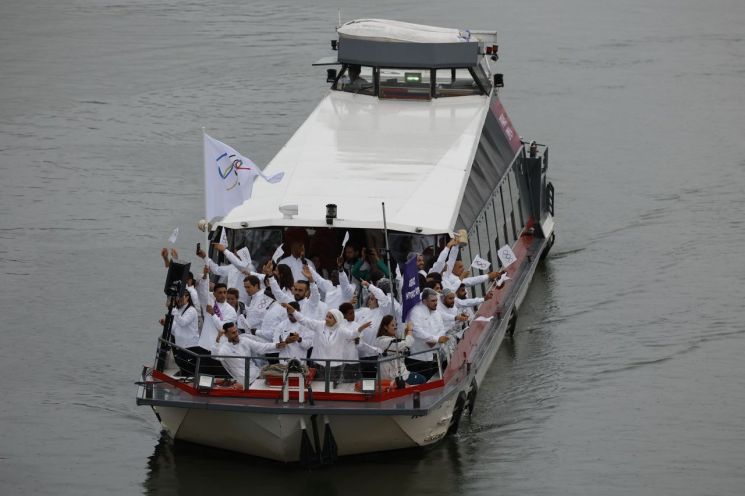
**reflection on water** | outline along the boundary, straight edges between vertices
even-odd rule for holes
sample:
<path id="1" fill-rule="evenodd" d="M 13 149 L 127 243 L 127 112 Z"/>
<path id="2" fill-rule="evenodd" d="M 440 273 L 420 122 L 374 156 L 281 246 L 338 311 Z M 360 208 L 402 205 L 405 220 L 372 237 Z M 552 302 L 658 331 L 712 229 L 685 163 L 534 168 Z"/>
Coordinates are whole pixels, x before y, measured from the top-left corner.
<path id="1" fill-rule="evenodd" d="M 312 470 L 304 469 L 295 464 L 284 464 L 180 441 L 175 442 L 163 432 L 148 462 L 147 478 L 143 485 L 147 494 L 210 494 L 216 491 L 274 493 L 314 495 L 380 494 L 455 494 L 458 489 L 457 481 L 461 478 L 460 448 L 457 440 L 448 440 L 433 448 L 404 450 L 342 458 L 334 466 Z"/>

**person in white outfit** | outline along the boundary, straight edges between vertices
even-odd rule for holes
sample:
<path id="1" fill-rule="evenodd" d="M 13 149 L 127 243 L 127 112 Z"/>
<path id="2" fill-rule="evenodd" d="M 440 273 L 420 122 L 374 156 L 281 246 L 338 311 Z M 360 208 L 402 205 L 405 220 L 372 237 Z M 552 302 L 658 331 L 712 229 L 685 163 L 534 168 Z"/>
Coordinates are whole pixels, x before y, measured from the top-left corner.
<path id="1" fill-rule="evenodd" d="M 439 298 L 437 293 L 427 287 L 422 293 L 422 301 L 411 310 L 408 319 L 413 327 L 414 344 L 410 347 L 411 356 L 406 358 L 406 365 L 408 369 L 422 374 L 429 380 L 438 370 L 437 364 L 432 353 L 427 353 L 439 344 L 441 345 L 448 342 L 450 338 L 446 334 L 446 328 L 441 315 L 437 308 Z M 445 368 L 445 360 L 443 360 L 443 371 Z"/>
<path id="2" fill-rule="evenodd" d="M 172 309 L 171 314 L 173 318 L 171 330 L 171 336 L 176 347 L 173 348 L 173 355 L 181 375 L 190 376 L 194 375 L 194 364 L 196 360 L 191 353 L 204 354 L 205 350 L 198 346 L 199 338 L 197 311 L 192 302 L 191 295 L 189 292 L 185 291 L 183 295 Z M 166 321 L 161 318 L 160 323 L 162 326 Z"/>
<path id="3" fill-rule="evenodd" d="M 293 313 L 287 312 L 287 319 L 279 324 L 279 326 L 275 329 L 273 343 L 280 343 L 284 342 L 287 346 L 280 350 L 278 357 L 280 361 L 286 361 L 293 358 L 298 359 L 305 363 L 307 358 L 307 350 L 312 347 L 313 339 L 312 334 L 302 325 L 298 322 Z M 289 305 L 298 312 L 300 309 L 298 302 L 290 302 Z"/>
<path id="4" fill-rule="evenodd" d="M 254 340 L 244 338 L 238 333 L 238 329 L 234 322 L 227 322 L 214 341 L 211 351 L 217 358 L 232 377 L 246 388 L 259 376 L 259 369 L 248 357 L 256 357 L 270 351 L 284 348 L 288 345 L 281 343 L 260 343 Z M 248 381 L 245 380 L 245 374 L 248 363 L 249 373 Z"/>
<path id="5" fill-rule="evenodd" d="M 414 341 L 413 332 L 413 326 L 410 321 L 405 328 L 405 339 L 397 338 L 397 320 L 391 315 L 385 315 L 381 321 L 377 334 L 376 341 L 376 345 L 381 351 L 383 361 L 380 365 L 380 375 L 381 379 L 394 379 L 399 377 L 407 384 L 414 385 L 426 383 L 427 379 L 421 374 L 409 371 L 406 366 L 403 357 L 405 350 L 413 345 Z M 394 359 L 387 360 L 394 357 Z"/>
<path id="6" fill-rule="evenodd" d="M 278 263 L 278 265 L 286 265 L 291 269 L 294 280 L 305 279 L 303 272 L 303 265 L 310 265 L 315 271 L 315 266 L 311 260 L 305 258 L 305 252 L 304 243 L 297 241 L 291 244 L 291 248 L 290 255 L 281 259 Z"/>
<path id="7" fill-rule="evenodd" d="M 340 311 L 336 309 L 329 310 L 326 314 L 324 320 L 316 320 L 305 317 L 287 304 L 283 304 L 289 313 L 294 314 L 297 321 L 313 333 L 313 348 L 311 357 L 318 371 L 317 377 L 322 378 L 327 377 L 335 384 L 339 382 L 343 376 L 344 363 L 337 360 L 342 359 L 346 339 L 354 338 L 370 324 L 364 324 L 355 330 L 349 328 L 343 324 L 343 317 Z"/>

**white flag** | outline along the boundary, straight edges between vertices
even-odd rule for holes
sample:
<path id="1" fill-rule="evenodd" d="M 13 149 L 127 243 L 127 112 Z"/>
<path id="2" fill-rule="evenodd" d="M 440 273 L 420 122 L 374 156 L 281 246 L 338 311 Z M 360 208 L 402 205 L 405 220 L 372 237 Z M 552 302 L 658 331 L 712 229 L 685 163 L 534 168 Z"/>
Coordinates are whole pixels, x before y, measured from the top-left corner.
<path id="1" fill-rule="evenodd" d="M 500 248 L 498 252 L 498 256 L 501 261 L 504 268 L 508 267 L 510 265 L 515 262 L 517 258 L 509 245 L 505 245 Z"/>
<path id="2" fill-rule="evenodd" d="M 350 237 L 349 232 L 350 231 L 346 231 L 345 235 L 342 242 L 342 248 L 344 248 L 349 240 Z"/>
<path id="3" fill-rule="evenodd" d="M 280 244 L 278 248 L 277 248 L 272 256 L 272 260 L 277 264 L 278 260 L 282 258 L 284 254 L 283 248 L 283 244 Z"/>
<path id="4" fill-rule="evenodd" d="M 172 233 L 168 239 L 169 243 L 174 244 L 176 241 L 179 233 L 179 229 L 178 227 L 174 229 Z"/>
<path id="5" fill-rule="evenodd" d="M 238 250 L 237 254 L 240 259 L 247 264 L 251 264 L 252 262 L 251 256 L 248 247 L 244 247 L 239 250 Z"/>
<path id="6" fill-rule="evenodd" d="M 226 233 L 226 229 L 224 228 L 222 228 L 219 243 L 222 244 L 224 246 L 228 246 L 227 236 Z"/>
<path id="7" fill-rule="evenodd" d="M 207 220 L 224 216 L 232 209 L 251 197 L 254 179 L 259 176 L 271 183 L 279 182 L 285 173 L 280 172 L 268 177 L 249 159 L 239 154 L 236 150 L 204 133 L 205 194 L 206 198 L 206 212 Z"/>
<path id="8" fill-rule="evenodd" d="M 477 254 L 473 261 L 471 265 L 471 267 L 484 271 L 488 270 L 491 264 L 489 261 L 482 258 Z"/>

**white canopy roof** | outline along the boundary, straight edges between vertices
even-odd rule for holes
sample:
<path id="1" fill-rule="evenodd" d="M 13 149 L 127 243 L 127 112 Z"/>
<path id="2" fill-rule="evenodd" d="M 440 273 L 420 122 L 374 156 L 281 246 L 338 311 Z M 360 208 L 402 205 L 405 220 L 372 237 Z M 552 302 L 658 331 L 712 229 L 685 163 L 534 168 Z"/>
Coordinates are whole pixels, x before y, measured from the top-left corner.
<path id="1" fill-rule="evenodd" d="M 390 20 L 378 19 L 360 19 L 345 23 L 336 30 L 343 37 L 355 38 L 381 41 L 427 43 L 453 43 L 471 41 L 476 41 L 470 39 L 470 31 L 416 24 Z"/>
<path id="2" fill-rule="evenodd" d="M 264 170 L 269 174 L 285 171 L 284 180 L 274 185 L 259 179 L 254 183 L 253 197 L 231 211 L 220 224 L 232 228 L 279 226 L 325 226 L 326 203 L 338 205 L 337 227 L 383 228 L 381 202 L 385 202 L 389 229 L 430 234 L 450 232 L 454 226 L 488 107 L 488 96 L 464 96 L 423 101 L 382 100 L 371 96 L 333 91 L 326 96 Z M 284 219 L 278 207 L 297 203 L 299 213 L 293 219 Z"/>

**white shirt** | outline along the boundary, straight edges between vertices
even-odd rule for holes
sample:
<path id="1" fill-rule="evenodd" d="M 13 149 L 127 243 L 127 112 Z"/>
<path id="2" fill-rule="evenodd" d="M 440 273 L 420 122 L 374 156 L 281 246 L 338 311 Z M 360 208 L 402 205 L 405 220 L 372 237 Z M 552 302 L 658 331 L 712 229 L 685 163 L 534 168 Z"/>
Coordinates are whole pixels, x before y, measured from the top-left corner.
<path id="1" fill-rule="evenodd" d="M 217 311 L 212 315 L 206 314 L 201 335 L 199 341 L 199 346 L 207 350 L 211 349 L 220 330 L 222 330 L 225 323 L 230 322 L 237 323 L 237 315 L 234 309 L 227 302 L 219 303 L 215 302 L 213 306 L 219 308 L 219 317 Z"/>
<path id="2" fill-rule="evenodd" d="M 314 268 L 311 268 L 313 278 L 319 289 L 325 293 L 325 302 L 328 308 L 338 309 L 341 304 L 346 302 L 350 302 L 354 294 L 355 287 L 350 284 L 348 277 L 343 271 L 339 273 L 339 285 L 335 286 L 328 280 L 319 275 Z"/>
<path id="3" fill-rule="evenodd" d="M 298 321 L 309 330 L 313 332 L 313 349 L 311 358 L 316 361 L 322 366 L 327 366 L 325 359 L 343 359 L 346 339 L 354 339 L 357 334 L 342 323 L 332 330 L 327 327 L 324 321 L 315 320 L 304 317 L 300 312 L 295 312 L 295 316 Z M 342 365 L 344 363 L 331 361 L 327 365 L 334 366 Z"/>
<path id="4" fill-rule="evenodd" d="M 184 310 L 177 308 L 173 308 L 171 314 L 173 317 L 172 334 L 176 345 L 182 348 L 188 348 L 197 346 L 199 342 L 198 321 L 198 315 L 194 306 L 190 306 L 188 309 Z"/>
<path id="5" fill-rule="evenodd" d="M 221 280 L 226 284 L 228 288 L 234 288 L 239 290 L 239 300 L 245 303 L 248 303 L 248 296 L 243 285 L 243 280 L 247 274 L 245 274 L 235 266 L 231 264 L 220 266 L 216 264 L 213 260 L 206 256 L 203 260 L 208 267 L 211 273 L 220 276 Z M 230 252 L 225 249 L 226 254 Z"/>
<path id="6" fill-rule="evenodd" d="M 379 352 L 375 344 L 376 339 L 381 319 L 388 313 L 384 313 L 381 307 L 375 308 L 363 307 L 355 311 L 355 331 L 361 325 L 367 322 L 372 322 L 371 326 L 365 329 L 359 334 L 360 340 L 357 350 L 360 358 L 364 357 L 377 356 Z"/>
<path id="7" fill-rule="evenodd" d="M 413 325 L 413 329 L 414 343 L 410 348 L 412 356 L 409 358 L 424 361 L 432 361 L 433 348 L 428 344 L 437 344 L 438 338 L 446 334 L 446 329 L 442 319 L 441 313 L 436 310 L 432 311 L 423 303 L 418 303 L 411 311 L 409 315 L 409 320 Z M 431 352 L 414 355 L 421 352 Z"/>
<path id="8" fill-rule="evenodd" d="M 477 298 L 463 299 L 455 298 L 455 305 L 458 309 L 458 313 L 466 313 L 471 321 L 475 317 L 475 313 L 474 306 L 479 305 L 484 302 L 484 298 Z"/>
<path id="9" fill-rule="evenodd" d="M 249 384 L 253 382 L 259 375 L 259 371 L 253 361 L 237 357 L 256 357 L 265 353 L 276 351 L 276 345 L 272 343 L 263 344 L 252 340 L 243 338 L 239 335 L 239 341 L 235 344 L 231 343 L 225 336 L 222 336 L 219 342 L 213 342 L 211 349 L 212 355 L 216 355 L 227 356 L 227 358 L 217 358 L 232 377 L 241 383 L 245 385 L 245 379 L 246 361 L 249 361 Z"/>
<path id="10" fill-rule="evenodd" d="M 326 315 L 327 308 L 320 298 L 320 293 L 315 282 L 309 283 L 310 289 L 310 298 L 304 298 L 298 302 L 300 309 L 307 317 L 318 320 L 322 319 Z M 279 286 L 276 280 L 272 276 L 269 280 L 270 287 L 277 302 L 286 304 L 297 300 L 292 296 L 288 295 L 280 290 Z"/>
<path id="11" fill-rule="evenodd" d="M 269 308 L 276 304 L 275 300 L 266 295 L 263 291 L 259 291 L 250 297 L 250 301 L 246 309 L 246 315 L 241 323 L 244 324 L 244 329 L 258 329 L 262 328 L 262 323 Z M 239 322 L 241 319 L 239 316 Z"/>
<path id="12" fill-rule="evenodd" d="M 288 318 L 275 329 L 273 339 L 274 343 L 285 341 L 290 334 L 295 333 L 301 336 L 301 341 L 288 344 L 285 348 L 279 350 L 279 358 L 284 359 L 290 359 L 295 358 L 299 359 L 304 363 L 307 356 L 307 351 L 313 344 L 313 334 L 298 322 L 291 322 Z"/>
<path id="13" fill-rule="evenodd" d="M 391 379 L 400 376 L 405 380 L 409 378 L 409 372 L 405 365 L 404 359 L 402 354 L 405 349 L 411 347 L 414 342 L 414 338 L 411 334 L 407 334 L 405 339 L 402 341 L 393 342 L 395 338 L 390 336 L 381 336 L 376 339 L 376 345 L 382 352 L 385 351 L 386 355 L 381 358 L 381 360 L 387 360 L 380 363 L 380 375 L 382 379 Z M 388 359 L 395 357 L 392 361 Z"/>
<path id="14" fill-rule="evenodd" d="M 278 261 L 278 264 L 283 264 L 288 266 L 291 270 L 295 281 L 302 280 L 307 280 L 303 272 L 303 263 L 301 258 L 295 258 L 292 254 Z M 313 262 L 309 259 L 306 258 L 307 265 L 312 268 L 315 269 Z"/>

